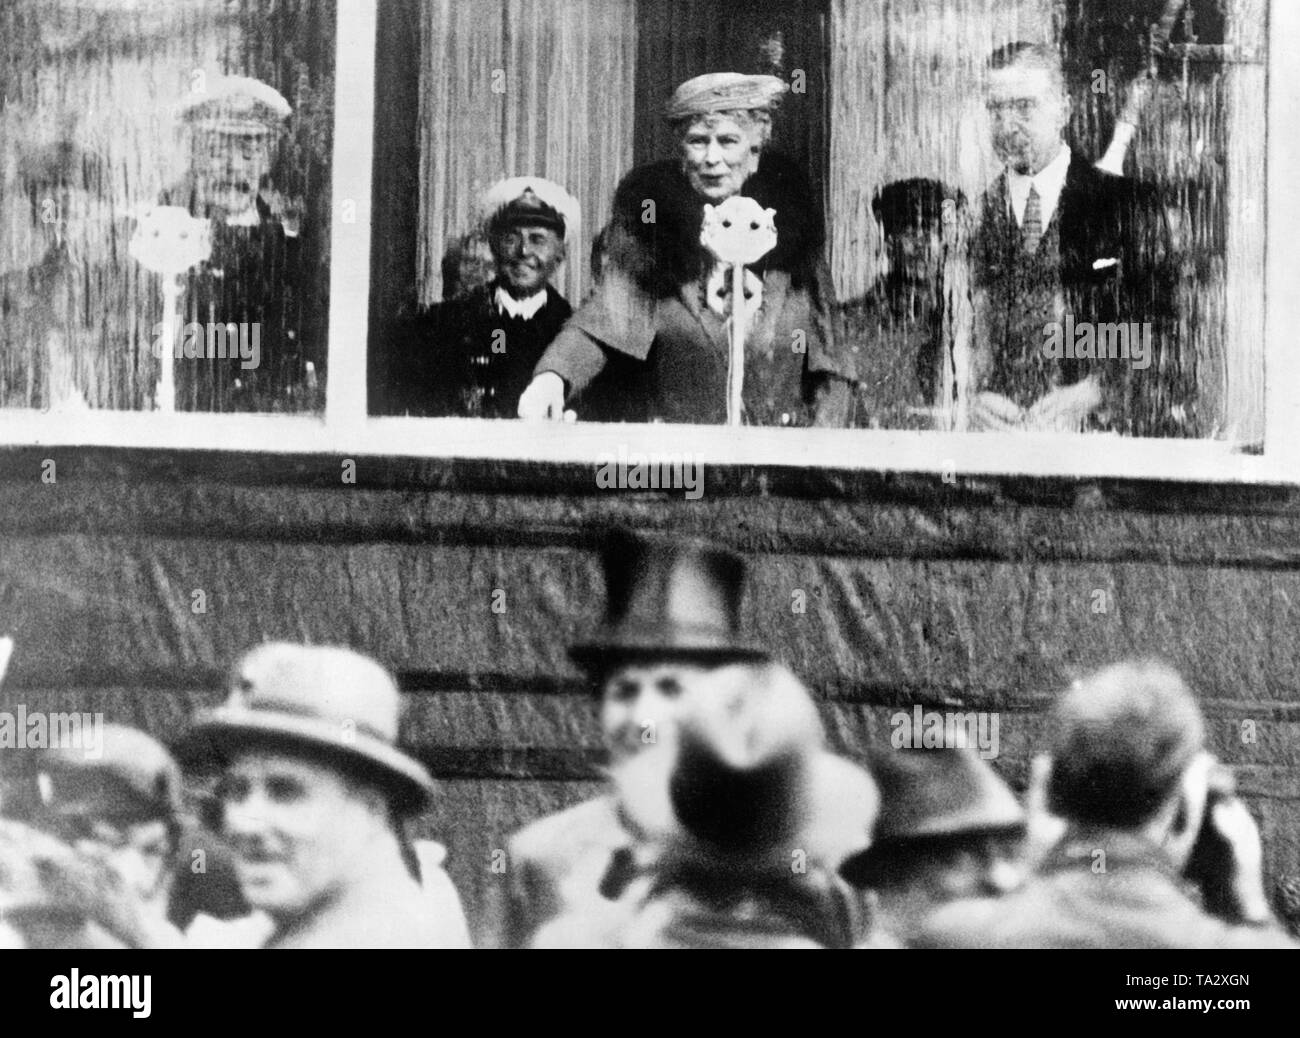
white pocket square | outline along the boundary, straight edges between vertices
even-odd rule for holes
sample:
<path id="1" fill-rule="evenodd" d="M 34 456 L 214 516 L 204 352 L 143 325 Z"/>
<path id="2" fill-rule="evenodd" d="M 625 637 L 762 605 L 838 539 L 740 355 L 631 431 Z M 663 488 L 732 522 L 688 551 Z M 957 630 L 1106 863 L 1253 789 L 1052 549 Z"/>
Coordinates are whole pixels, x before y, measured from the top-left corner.
<path id="1" fill-rule="evenodd" d="M 1115 258 L 1099 258 L 1093 262 L 1092 266 L 1094 270 L 1102 270 L 1117 265 L 1119 259 Z"/>

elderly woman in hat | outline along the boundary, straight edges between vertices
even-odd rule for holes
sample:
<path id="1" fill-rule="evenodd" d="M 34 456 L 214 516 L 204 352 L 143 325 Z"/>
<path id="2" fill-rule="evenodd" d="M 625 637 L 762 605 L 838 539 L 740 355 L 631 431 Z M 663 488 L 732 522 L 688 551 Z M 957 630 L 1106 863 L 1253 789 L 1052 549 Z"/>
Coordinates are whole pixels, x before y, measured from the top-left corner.
<path id="1" fill-rule="evenodd" d="M 686 81 L 673 95 L 664 114 L 678 134 L 678 156 L 633 169 L 618 186 L 606 238 L 606 265 L 600 285 L 543 355 L 519 404 L 521 418 L 559 418 L 570 401 L 582 413 L 582 392 L 601 376 L 599 395 L 617 399 L 617 418 L 717 424 L 727 419 L 728 333 L 726 301 L 709 296 L 718 290 L 714 258 L 700 242 L 706 204 L 715 206 L 742 195 L 775 212 L 776 246 L 749 268 L 760 305 L 749 326 L 745 349 L 743 416 L 750 425 L 845 424 L 853 365 L 836 343 L 827 316 L 832 302 L 823 260 L 824 228 L 807 179 L 791 160 L 768 148 L 772 114 L 787 86 L 777 77 L 716 73 Z"/>
<path id="2" fill-rule="evenodd" d="M 294 948 L 384 947 L 389 948 L 467 947 L 470 941 L 457 894 L 437 861 L 442 852 L 418 858 L 405 837 L 404 822 L 428 804 L 433 782 L 423 766 L 396 747 L 400 695 L 390 675 L 375 661 L 345 649 L 276 643 L 252 650 L 236 667 L 231 695 L 226 704 L 199 717 L 186 745 L 190 757 L 216 758 L 222 771 L 218 787 L 222 830 L 234 853 L 237 873 L 247 902 L 272 920 L 272 931 L 265 947 Z"/>

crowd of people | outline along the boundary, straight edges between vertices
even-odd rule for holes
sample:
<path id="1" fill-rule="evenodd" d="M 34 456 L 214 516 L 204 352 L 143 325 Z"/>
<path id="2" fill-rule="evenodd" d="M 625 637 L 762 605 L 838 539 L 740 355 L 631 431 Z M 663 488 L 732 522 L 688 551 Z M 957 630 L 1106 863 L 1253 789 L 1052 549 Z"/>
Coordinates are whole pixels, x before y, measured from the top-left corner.
<path id="1" fill-rule="evenodd" d="M 590 680 L 608 753 L 606 792 L 524 826 L 489 867 L 505 910 L 486 943 L 514 948 L 1297 947 L 1266 895 L 1260 832 L 1232 786 L 1232 772 L 1209 753 L 1197 699 L 1176 671 L 1157 661 L 1125 661 L 1086 676 L 1058 696 L 1022 802 L 981 752 L 958 736 L 920 745 L 880 742 L 855 759 L 831 751 L 815 696 L 742 627 L 745 562 L 731 551 L 707 543 L 613 531 L 602 548 L 607 596 L 604 621 L 568 651 Z M 372 658 L 341 648 L 269 642 L 234 663 L 223 704 L 200 712 L 170 747 L 140 730 L 107 724 L 93 754 L 82 744 L 3 752 L 0 773 L 0 946 L 43 948 L 468 948 L 471 933 L 440 844 L 410 837 L 411 825 L 440 792 L 425 766 L 399 745 L 402 698 L 391 672 Z"/>
<path id="2" fill-rule="evenodd" d="M 788 85 L 774 76 L 711 73 L 686 81 L 672 94 L 663 113 L 678 141 L 678 155 L 636 167 L 622 178 L 593 250 L 594 289 L 574 310 L 551 283 L 578 217 L 577 203 L 562 186 L 539 177 L 513 177 L 485 194 L 475 230 L 454 244 L 444 265 L 446 301 L 420 316 L 396 348 L 397 387 L 383 406 L 388 412 L 427 415 L 720 423 L 727 419 L 728 382 L 738 362 L 746 424 L 1045 430 L 1101 429 L 1137 435 L 1194 435 L 1194 363 L 1178 348 L 1177 261 L 1163 204 L 1154 188 L 1100 169 L 1065 141 L 1071 104 L 1060 56 L 1054 48 L 1017 42 L 998 49 L 988 61 L 986 94 L 992 150 L 1004 169 L 974 203 L 938 178 L 914 177 L 885 184 L 871 206 L 884 237 L 887 271 L 863 298 L 837 304 L 825 259 L 826 228 L 814 191 L 799 164 L 770 145 L 774 116 Z M 741 197 L 774 215 L 775 245 L 744 265 L 745 308 L 735 315 L 725 259 L 707 243 L 706 211 Z M 742 326 L 743 362 L 729 352 L 735 323 Z"/>

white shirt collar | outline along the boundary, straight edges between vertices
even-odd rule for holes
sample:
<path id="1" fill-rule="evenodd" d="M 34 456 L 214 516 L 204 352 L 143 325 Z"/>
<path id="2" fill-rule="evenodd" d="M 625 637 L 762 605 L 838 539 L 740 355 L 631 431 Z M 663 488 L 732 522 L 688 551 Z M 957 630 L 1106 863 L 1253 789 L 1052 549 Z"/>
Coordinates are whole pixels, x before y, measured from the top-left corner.
<path id="1" fill-rule="evenodd" d="M 227 215 L 224 219 L 224 223 L 229 226 L 251 227 L 260 225 L 262 221 L 256 203 L 238 213 Z"/>
<path id="2" fill-rule="evenodd" d="M 547 301 L 547 289 L 543 288 L 529 297 L 522 299 L 516 299 L 502 286 L 497 286 L 495 293 L 495 301 L 498 309 L 512 317 L 519 319 L 528 320 L 535 316 Z"/>
<path id="3" fill-rule="evenodd" d="M 1071 158 L 1071 152 L 1068 145 L 1062 144 L 1060 150 L 1050 163 L 1032 177 L 1007 169 L 1008 195 L 1017 225 L 1022 226 L 1031 183 L 1039 196 L 1042 216 L 1042 225 L 1045 230 L 1051 221 L 1066 179 Z"/>

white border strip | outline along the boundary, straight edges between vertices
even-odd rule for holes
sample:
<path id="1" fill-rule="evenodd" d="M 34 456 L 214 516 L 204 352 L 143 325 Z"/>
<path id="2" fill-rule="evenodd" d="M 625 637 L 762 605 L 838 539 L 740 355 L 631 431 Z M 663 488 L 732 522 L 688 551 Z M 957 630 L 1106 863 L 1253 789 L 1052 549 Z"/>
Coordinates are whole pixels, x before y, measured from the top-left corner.
<path id="1" fill-rule="evenodd" d="M 1275 0 L 1270 4 L 1268 34 L 1268 83 L 1265 288 L 1265 331 L 1266 445 L 1273 447 L 1288 470 L 1290 480 L 1300 481 L 1300 345 L 1296 344 L 1300 325 L 1300 183 L 1295 176 L 1300 167 L 1300 132 L 1296 131 L 1300 113 L 1300 74 L 1295 57 L 1300 43 L 1300 5 L 1293 0 Z"/>
<path id="2" fill-rule="evenodd" d="M 337 0 L 334 144 L 333 148 L 328 361 L 326 376 L 326 421 L 331 430 L 344 435 L 362 430 L 366 423 L 367 350 L 370 282 L 372 181 L 375 107 L 377 16 L 376 0 Z"/>
<path id="3" fill-rule="evenodd" d="M 471 419 L 374 418 L 359 428 L 341 427 L 318 418 L 235 414 L 161 414 L 94 411 L 78 415 L 75 424 L 55 414 L 0 412 L 0 443 L 55 448 L 89 446 L 317 454 L 506 460 L 595 466 L 623 455 L 679 455 L 712 466 L 732 465 L 929 473 L 954 476 L 1032 476 L 1078 478 L 1133 478 L 1198 482 L 1257 483 L 1300 482 L 1293 471 L 1286 479 L 1274 459 L 1237 453 L 1222 441 L 1134 439 L 1102 434 L 956 433 L 874 430 L 747 428 L 661 424 L 559 424 Z"/>

